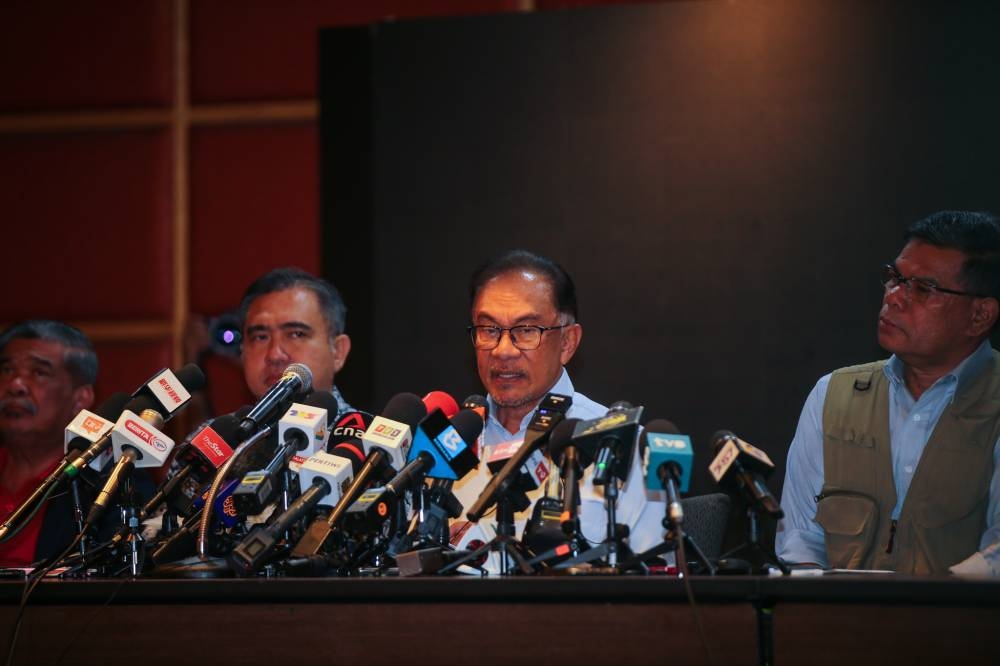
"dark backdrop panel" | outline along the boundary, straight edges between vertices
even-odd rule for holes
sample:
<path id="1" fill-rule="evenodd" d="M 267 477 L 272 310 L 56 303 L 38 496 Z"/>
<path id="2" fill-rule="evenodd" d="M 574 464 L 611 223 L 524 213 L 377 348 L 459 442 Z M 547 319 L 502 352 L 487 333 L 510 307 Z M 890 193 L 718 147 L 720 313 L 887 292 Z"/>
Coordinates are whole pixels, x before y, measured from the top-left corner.
<path id="1" fill-rule="evenodd" d="M 520 245 L 552 256 L 565 265 L 577 282 L 585 338 L 570 368 L 577 388 L 606 404 L 622 398 L 647 407 L 647 416 L 671 418 L 693 437 L 698 461 L 693 491 L 708 491 L 709 435 L 726 427 L 769 452 L 779 466 L 772 487 L 779 489 L 786 451 L 803 401 L 818 377 L 834 368 L 883 356 L 874 339 L 881 294 L 877 267 L 897 254 L 905 225 L 941 208 L 1000 209 L 995 162 L 1000 140 L 996 119 L 1000 73 L 996 6 L 945 2 L 923 5 L 839 2 L 677 3 L 384 24 L 368 32 L 324 32 L 324 44 L 343 44 L 363 33 L 369 88 L 343 74 L 343 63 L 324 62 L 323 95 L 324 161 L 361 169 L 372 156 L 366 215 L 337 217 L 336 183 L 324 181 L 327 238 L 370 243 L 371 254 L 342 263 L 343 253 L 328 251 L 328 274 L 361 290 L 371 338 L 354 342 L 371 348 L 372 406 L 379 407 L 395 392 L 443 389 L 461 395 L 480 390 L 464 328 L 468 323 L 467 279 L 473 268 L 496 251 Z M 371 128 L 364 151 L 337 151 L 338 136 L 352 142 L 358 128 L 338 122 L 335 109 L 349 94 L 369 92 Z"/>

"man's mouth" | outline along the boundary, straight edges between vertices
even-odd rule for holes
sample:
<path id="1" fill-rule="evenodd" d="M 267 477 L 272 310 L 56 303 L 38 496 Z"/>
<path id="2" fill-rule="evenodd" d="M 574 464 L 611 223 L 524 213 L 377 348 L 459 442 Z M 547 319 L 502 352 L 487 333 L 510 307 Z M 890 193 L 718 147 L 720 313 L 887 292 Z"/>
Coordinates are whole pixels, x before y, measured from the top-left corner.
<path id="1" fill-rule="evenodd" d="M 10 417 L 33 416 L 37 411 L 35 405 L 28 401 L 21 399 L 8 399 L 4 400 L 0 400 L 0 412 L 5 416 Z"/>
<path id="2" fill-rule="evenodd" d="M 524 378 L 526 374 L 522 371 L 514 370 L 491 370 L 491 377 L 495 380 L 503 382 L 508 381 L 515 381 Z"/>

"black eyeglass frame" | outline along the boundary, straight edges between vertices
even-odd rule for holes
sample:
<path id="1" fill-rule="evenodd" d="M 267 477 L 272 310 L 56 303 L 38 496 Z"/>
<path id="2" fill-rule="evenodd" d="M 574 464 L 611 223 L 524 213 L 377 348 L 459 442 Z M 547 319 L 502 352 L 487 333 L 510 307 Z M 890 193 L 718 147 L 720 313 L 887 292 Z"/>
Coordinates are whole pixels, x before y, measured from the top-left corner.
<path id="1" fill-rule="evenodd" d="M 892 282 L 906 289 L 907 294 L 912 294 L 911 284 L 916 285 L 920 288 L 926 290 L 926 294 L 925 298 L 936 292 L 953 295 L 975 298 L 989 298 L 989 296 L 946 288 L 934 284 L 923 278 L 911 277 L 905 277 L 891 264 L 886 264 L 881 267 L 881 280 L 883 287 L 889 287 L 889 283 Z"/>
<path id="2" fill-rule="evenodd" d="M 496 348 L 500 343 L 503 337 L 503 333 L 507 332 L 514 347 L 522 351 L 532 351 L 539 348 L 545 332 L 565 328 L 572 325 L 570 322 L 565 324 L 552 326 L 526 325 L 519 325 L 511 327 L 502 327 L 490 325 L 471 325 L 466 328 L 475 349 L 485 351 L 489 351 Z M 539 331 L 538 344 L 533 347 L 526 348 L 519 346 L 516 336 L 513 332 L 516 329 L 533 329 Z M 483 347 L 477 344 L 476 335 L 477 329 L 493 329 L 499 331 L 495 343 L 491 346 L 487 347 Z"/>

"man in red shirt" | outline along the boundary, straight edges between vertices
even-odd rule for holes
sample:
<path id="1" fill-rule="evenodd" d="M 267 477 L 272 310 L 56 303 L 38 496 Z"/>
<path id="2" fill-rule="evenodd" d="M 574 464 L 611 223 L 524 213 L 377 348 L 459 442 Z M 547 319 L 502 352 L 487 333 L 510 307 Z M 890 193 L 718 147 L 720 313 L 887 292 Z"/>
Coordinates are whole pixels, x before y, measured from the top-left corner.
<path id="1" fill-rule="evenodd" d="M 37 487 L 63 456 L 65 427 L 81 409 L 89 408 L 95 399 L 93 386 L 97 372 L 97 359 L 91 343 L 81 331 L 64 323 L 45 320 L 32 320 L 15 324 L 0 334 L 0 520 L 5 519 Z M 57 493 L 15 537 L 0 544 L 0 566 L 25 566 L 56 553 L 67 545 L 74 536 L 72 506 L 66 493 Z"/>

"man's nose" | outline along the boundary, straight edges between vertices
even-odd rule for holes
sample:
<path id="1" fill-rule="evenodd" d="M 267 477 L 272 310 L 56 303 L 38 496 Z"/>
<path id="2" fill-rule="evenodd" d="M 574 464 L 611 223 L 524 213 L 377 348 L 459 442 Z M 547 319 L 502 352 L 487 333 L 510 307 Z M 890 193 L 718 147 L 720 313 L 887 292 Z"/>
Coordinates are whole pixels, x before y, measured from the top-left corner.
<path id="1" fill-rule="evenodd" d="M 15 373 L 12 377 L 7 380 L 3 388 L 3 392 L 10 395 L 26 395 L 28 392 L 28 385 L 26 377 L 23 373 Z"/>
<path id="2" fill-rule="evenodd" d="M 901 283 L 890 287 L 886 287 L 883 298 L 883 303 L 899 309 L 904 309 L 909 302 L 909 296 L 907 287 Z"/>
<path id="3" fill-rule="evenodd" d="M 274 362 L 284 362 L 290 358 L 283 347 L 282 340 L 276 336 L 271 338 L 268 344 L 266 355 L 266 360 Z"/>
<path id="4" fill-rule="evenodd" d="M 521 350 L 516 347 L 513 343 L 510 331 L 504 330 L 496 347 L 492 350 L 492 354 L 497 357 L 504 358 L 509 358 L 521 354 Z"/>

